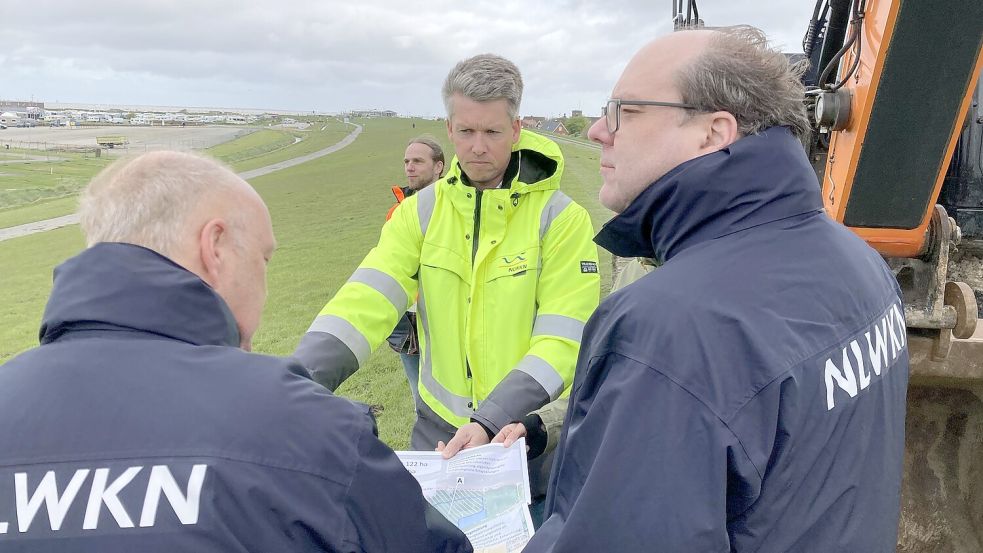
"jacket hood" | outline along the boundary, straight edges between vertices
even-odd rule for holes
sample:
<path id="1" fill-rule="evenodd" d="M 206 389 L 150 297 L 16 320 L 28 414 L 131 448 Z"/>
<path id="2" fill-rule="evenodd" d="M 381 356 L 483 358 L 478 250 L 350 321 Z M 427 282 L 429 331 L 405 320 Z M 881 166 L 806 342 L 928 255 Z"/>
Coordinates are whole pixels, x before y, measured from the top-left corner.
<path id="1" fill-rule="evenodd" d="M 772 127 L 759 134 L 742 138 L 724 149 L 680 164 L 648 187 L 621 213 L 608 222 L 595 237 L 595 242 L 616 255 L 654 258 L 663 262 L 690 246 L 774 221 L 823 209 L 819 182 L 801 144 L 786 127 Z"/>
<path id="2" fill-rule="evenodd" d="M 559 147 L 555 142 L 541 135 L 522 129 L 520 133 L 519 141 L 513 146 L 510 162 L 504 176 L 505 187 L 521 194 L 526 192 L 558 189 L 564 167 L 564 160 Z M 459 180 L 469 185 L 469 179 L 462 169 L 455 154 L 450 165 L 450 169 L 444 179 L 451 184 Z"/>
<path id="3" fill-rule="evenodd" d="M 99 243 L 63 263 L 55 269 L 53 289 L 44 313 L 40 334 L 41 344 L 47 344 L 74 332 L 89 330 L 125 330 L 145 332 L 197 345 L 240 346 L 240 335 L 234 317 L 223 299 L 199 277 L 154 251 L 135 245 L 120 243 Z"/>

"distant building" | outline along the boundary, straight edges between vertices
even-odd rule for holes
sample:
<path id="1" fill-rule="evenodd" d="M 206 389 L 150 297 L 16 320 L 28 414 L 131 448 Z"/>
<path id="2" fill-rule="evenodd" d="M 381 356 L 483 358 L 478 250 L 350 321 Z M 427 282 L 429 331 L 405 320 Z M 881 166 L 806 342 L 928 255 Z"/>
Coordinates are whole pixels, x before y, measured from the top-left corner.
<path id="1" fill-rule="evenodd" d="M 20 117 L 16 113 L 7 111 L 0 114 L 0 124 L 7 126 L 15 126 L 20 121 Z"/>
<path id="2" fill-rule="evenodd" d="M 568 131 L 561 121 L 556 119 L 550 119 L 552 120 L 543 121 L 539 128 L 539 129 L 553 134 L 562 135 L 569 135 Z"/>
<path id="3" fill-rule="evenodd" d="M 527 128 L 534 129 L 538 129 L 540 125 L 546 119 L 543 117 L 527 116 L 522 118 L 521 123 L 522 127 Z"/>
<path id="4" fill-rule="evenodd" d="M 43 119 L 44 113 L 44 104 L 40 102 L 11 101 L 0 100 L 0 112 L 7 113 L 11 113 L 22 119 L 27 119 L 35 121 L 39 121 Z"/>
<path id="5" fill-rule="evenodd" d="M 571 117 L 581 117 L 584 115 L 583 114 L 582 110 L 572 110 L 571 113 Z"/>
<path id="6" fill-rule="evenodd" d="M 386 117 L 397 117 L 398 114 L 394 111 L 390 110 L 356 110 L 349 112 L 351 117 L 365 118 Z"/>

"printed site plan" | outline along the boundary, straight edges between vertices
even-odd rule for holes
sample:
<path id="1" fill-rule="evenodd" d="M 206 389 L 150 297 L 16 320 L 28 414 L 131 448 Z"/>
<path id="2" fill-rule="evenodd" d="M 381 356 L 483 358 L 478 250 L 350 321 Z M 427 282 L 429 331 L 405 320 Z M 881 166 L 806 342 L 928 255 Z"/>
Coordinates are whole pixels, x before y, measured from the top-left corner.
<path id="1" fill-rule="evenodd" d="M 525 440 L 520 438 L 510 449 L 498 444 L 491 444 L 462 451 L 447 461 L 437 452 L 413 451 L 396 452 L 405 467 L 419 482 L 427 500 L 449 520 L 463 530 L 476 549 L 492 548 L 496 551 L 520 551 L 533 534 L 533 527 L 528 508 L 530 496 Z"/>

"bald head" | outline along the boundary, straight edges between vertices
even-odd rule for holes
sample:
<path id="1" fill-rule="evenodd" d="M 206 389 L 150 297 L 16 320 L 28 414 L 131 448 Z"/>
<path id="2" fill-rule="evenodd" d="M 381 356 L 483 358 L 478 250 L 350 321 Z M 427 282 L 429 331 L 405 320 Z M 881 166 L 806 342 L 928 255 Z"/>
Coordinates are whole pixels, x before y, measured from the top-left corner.
<path id="1" fill-rule="evenodd" d="M 601 203 L 616 212 L 622 212 L 645 188 L 682 163 L 727 147 L 738 139 L 775 126 L 788 126 L 797 136 L 809 131 L 803 100 L 804 90 L 799 78 L 804 67 L 791 67 L 783 54 L 768 47 L 766 37 L 754 27 L 739 26 L 732 28 L 678 32 L 653 40 L 634 55 L 612 91 L 611 98 L 621 100 L 617 131 L 610 132 L 604 117 L 591 127 L 588 136 L 602 145 L 601 174 L 604 181 L 600 194 Z M 651 105 L 652 101 L 679 105 Z"/>
<path id="2" fill-rule="evenodd" d="M 80 205 L 81 226 L 89 246 L 102 242 L 122 242 L 142 246 L 160 253 L 200 277 L 226 301 L 238 323 L 243 347 L 249 349 L 252 334 L 256 330 L 266 295 L 265 272 L 275 246 L 269 213 L 261 198 L 251 186 L 217 161 L 192 153 L 168 151 L 157 151 L 115 163 L 96 176 L 82 194 Z"/>
<path id="3" fill-rule="evenodd" d="M 676 77 L 682 68 L 690 66 L 707 50 L 715 33 L 707 30 L 694 30 L 673 33 L 656 39 L 648 43 L 632 57 L 615 87 L 616 97 L 623 98 L 641 98 L 672 97 L 677 101 L 681 99 L 678 90 Z"/>

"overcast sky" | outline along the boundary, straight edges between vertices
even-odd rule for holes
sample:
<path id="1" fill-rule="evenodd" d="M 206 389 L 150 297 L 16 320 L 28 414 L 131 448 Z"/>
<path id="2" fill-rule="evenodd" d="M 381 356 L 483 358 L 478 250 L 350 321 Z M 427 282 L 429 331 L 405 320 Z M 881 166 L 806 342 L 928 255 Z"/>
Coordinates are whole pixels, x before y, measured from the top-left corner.
<path id="1" fill-rule="evenodd" d="M 0 98 L 56 102 L 335 111 L 376 108 L 423 116 L 441 115 L 440 85 L 454 62 L 477 53 L 493 52 L 514 60 L 524 75 L 523 115 L 559 115 L 578 108 L 594 116 L 632 53 L 650 39 L 671 32 L 671 0 L 540 0 L 433 0 L 415 5 L 397 0 L 279 0 L 260 2 L 237 0 L 3 0 L 0 6 Z M 699 0 L 700 14 L 708 25 L 751 24 L 762 28 L 783 51 L 798 51 L 815 0 Z"/>

